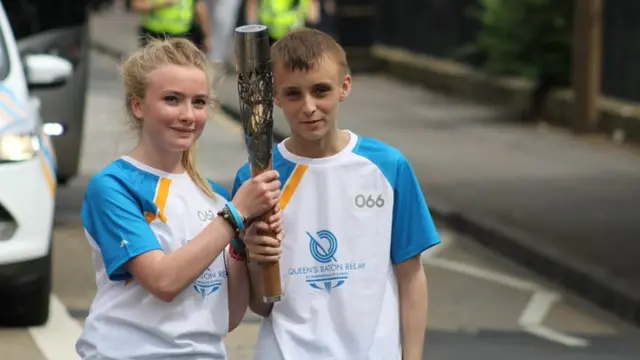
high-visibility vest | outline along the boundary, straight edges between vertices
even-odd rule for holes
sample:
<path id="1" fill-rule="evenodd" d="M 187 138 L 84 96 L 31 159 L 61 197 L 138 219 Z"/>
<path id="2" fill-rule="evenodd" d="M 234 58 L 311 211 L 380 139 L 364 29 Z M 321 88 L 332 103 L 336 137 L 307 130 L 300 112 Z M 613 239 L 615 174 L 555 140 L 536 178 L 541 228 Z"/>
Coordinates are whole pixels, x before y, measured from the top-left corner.
<path id="1" fill-rule="evenodd" d="M 152 32 L 173 34 L 178 35 L 187 33 L 190 31 L 195 14 L 195 7 L 194 0 L 181 0 L 175 4 L 169 6 L 165 6 L 151 11 L 143 16 L 142 21 L 142 26 Z M 159 2 L 164 0 L 153 0 Z"/>
<path id="2" fill-rule="evenodd" d="M 267 26 L 270 36 L 275 39 L 280 39 L 292 30 L 305 26 L 305 17 L 311 3 L 310 0 L 260 0 L 259 19 L 262 24 Z"/>

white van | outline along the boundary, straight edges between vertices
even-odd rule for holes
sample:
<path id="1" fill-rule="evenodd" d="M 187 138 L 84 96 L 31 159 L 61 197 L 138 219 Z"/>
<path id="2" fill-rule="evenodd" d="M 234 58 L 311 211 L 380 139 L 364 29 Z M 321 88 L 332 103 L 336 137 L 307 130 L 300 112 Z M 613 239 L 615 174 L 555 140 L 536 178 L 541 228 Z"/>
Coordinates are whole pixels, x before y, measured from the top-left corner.
<path id="1" fill-rule="evenodd" d="M 69 61 L 54 55 L 42 54 L 20 54 L 3 6 L 0 3 L 0 326 L 28 326 L 44 324 L 48 319 L 51 282 L 51 265 L 52 233 L 54 218 L 56 183 L 56 166 L 55 153 L 45 132 L 40 114 L 39 100 L 32 95 L 33 90 L 63 86 L 72 74 L 72 65 Z"/>

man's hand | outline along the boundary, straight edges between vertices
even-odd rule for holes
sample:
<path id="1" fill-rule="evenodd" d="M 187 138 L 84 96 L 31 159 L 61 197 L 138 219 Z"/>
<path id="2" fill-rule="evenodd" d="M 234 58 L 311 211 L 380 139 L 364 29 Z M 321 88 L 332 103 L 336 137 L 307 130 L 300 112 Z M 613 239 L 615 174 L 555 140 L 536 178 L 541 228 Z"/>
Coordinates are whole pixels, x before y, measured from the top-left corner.
<path id="1" fill-rule="evenodd" d="M 260 263 L 267 262 L 275 262 L 279 260 L 281 252 L 280 244 L 283 238 L 282 218 L 282 211 L 276 206 L 276 211 L 266 222 L 259 220 L 254 221 L 247 229 L 244 235 L 244 242 L 251 261 L 256 261 Z M 275 237 L 272 235 L 269 233 L 274 233 Z"/>

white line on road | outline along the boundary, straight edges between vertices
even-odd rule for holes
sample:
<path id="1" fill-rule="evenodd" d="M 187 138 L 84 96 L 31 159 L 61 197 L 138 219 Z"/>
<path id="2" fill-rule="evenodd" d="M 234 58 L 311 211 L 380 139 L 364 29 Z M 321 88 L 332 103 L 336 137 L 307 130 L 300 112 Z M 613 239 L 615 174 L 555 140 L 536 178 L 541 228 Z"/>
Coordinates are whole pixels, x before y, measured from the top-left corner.
<path id="1" fill-rule="evenodd" d="M 539 337 L 571 347 L 585 347 L 590 343 L 585 339 L 576 337 L 554 330 L 543 325 L 542 324 L 555 304 L 561 297 L 556 293 L 544 290 L 541 290 L 534 293 L 520 317 L 519 322 L 520 326 L 526 331 Z"/>
<path id="2" fill-rule="evenodd" d="M 423 263 L 465 275 L 492 282 L 521 291 L 536 291 L 540 289 L 540 286 L 536 283 L 520 279 L 512 276 L 489 270 L 458 262 L 441 258 L 432 258 L 428 257 L 423 259 Z"/>
<path id="3" fill-rule="evenodd" d="M 43 326 L 28 328 L 29 332 L 39 349 L 46 358 L 50 360 L 68 359 L 70 360 L 79 358 L 75 351 L 75 344 L 81 333 L 82 329 L 79 323 L 69 315 L 64 305 L 56 295 L 52 295 L 51 298 L 49 321 Z"/>
<path id="4" fill-rule="evenodd" d="M 451 260 L 438 257 L 436 257 L 454 241 L 454 235 L 445 231 L 441 236 L 443 240 L 441 244 L 425 252 L 422 256 L 422 263 L 472 277 L 495 283 L 514 289 L 522 291 L 534 292 L 530 300 L 520 317 L 518 323 L 526 332 L 544 339 L 571 347 L 584 347 L 589 344 L 588 340 L 563 333 L 547 327 L 542 324 L 555 304 L 561 299 L 560 295 L 546 289 L 534 282 L 525 280 L 502 273 Z"/>

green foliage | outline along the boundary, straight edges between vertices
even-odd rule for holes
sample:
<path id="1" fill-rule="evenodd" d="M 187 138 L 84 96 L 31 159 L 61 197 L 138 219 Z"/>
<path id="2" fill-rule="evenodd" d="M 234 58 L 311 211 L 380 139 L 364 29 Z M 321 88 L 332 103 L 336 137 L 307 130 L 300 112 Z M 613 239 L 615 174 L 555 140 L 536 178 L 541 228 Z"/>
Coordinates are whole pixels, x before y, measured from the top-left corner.
<path id="1" fill-rule="evenodd" d="M 559 84 L 568 84 L 570 79 L 571 59 L 571 48 L 573 29 L 573 8 L 574 0 L 478 0 L 479 8 L 470 12 L 480 23 L 480 32 L 475 42 L 462 51 L 467 54 L 478 53 L 483 57 L 483 69 L 491 74 L 502 75 L 522 76 L 538 81 L 544 80 Z"/>

